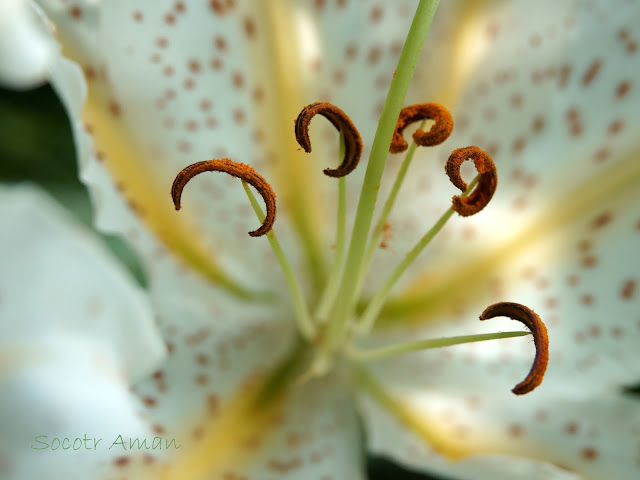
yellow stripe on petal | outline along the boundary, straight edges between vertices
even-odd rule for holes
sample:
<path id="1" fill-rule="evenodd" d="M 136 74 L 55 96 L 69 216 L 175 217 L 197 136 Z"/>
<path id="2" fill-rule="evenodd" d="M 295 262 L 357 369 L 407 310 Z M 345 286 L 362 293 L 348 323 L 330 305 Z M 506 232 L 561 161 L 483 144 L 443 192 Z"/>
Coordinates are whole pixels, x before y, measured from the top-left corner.
<path id="1" fill-rule="evenodd" d="M 227 470 L 234 470 L 234 466 L 250 464 L 252 455 L 258 453 L 260 444 L 263 439 L 271 430 L 284 403 L 283 397 L 259 410 L 254 408 L 257 391 L 255 387 L 251 389 L 240 391 L 216 417 L 202 425 L 205 435 L 198 443 L 196 447 L 192 446 L 173 461 L 169 470 L 165 471 L 162 480 L 200 480 L 209 478 L 213 475 L 221 475 Z"/>
<path id="2" fill-rule="evenodd" d="M 465 300 L 471 302 L 481 294 L 480 282 L 471 282 L 475 278 L 486 278 L 487 272 L 499 270 L 502 266 L 519 253 L 545 236 L 566 226 L 571 220 L 591 211 L 595 212 L 603 199 L 618 198 L 620 203 L 640 201 L 640 191 L 638 187 L 640 180 L 640 150 L 636 150 L 611 166 L 570 189 L 564 189 L 564 195 L 555 201 L 551 202 L 534 217 L 532 217 L 526 228 L 505 242 L 495 242 L 491 248 L 477 253 L 473 262 L 468 263 L 462 268 L 452 268 L 432 271 L 414 281 L 399 297 L 388 302 L 382 312 L 378 327 L 394 325 L 400 322 L 421 323 L 437 320 L 459 295 L 463 287 Z M 564 172 L 558 178 L 571 179 L 571 172 Z"/>
<path id="3" fill-rule="evenodd" d="M 378 404 L 390 413 L 405 427 L 417 436 L 427 445 L 435 450 L 440 454 L 450 459 L 458 459 L 479 452 L 476 448 L 472 449 L 461 445 L 455 441 L 449 429 L 445 428 L 443 423 L 427 418 L 406 402 L 393 395 L 387 390 L 370 374 L 363 368 L 359 368 L 356 373 L 359 384 Z"/>
<path id="4" fill-rule="evenodd" d="M 154 181 L 154 170 L 153 159 L 137 148 L 124 123 L 95 90 L 90 89 L 88 99 L 82 116 L 91 129 L 97 150 L 104 158 L 104 162 L 112 177 L 114 182 L 123 193 L 132 208 L 150 231 L 174 254 L 191 268 L 213 283 L 238 297 L 249 299 L 257 295 L 234 281 L 220 268 L 211 249 L 205 247 L 204 239 L 193 226 L 194 222 L 189 220 L 189 212 L 175 212 L 170 196 L 170 185 L 160 185 Z"/>
<path id="5" fill-rule="evenodd" d="M 493 3 L 489 0 L 484 1 L 464 2 L 460 4 L 456 13 L 456 28 L 451 40 L 451 54 L 447 62 L 443 65 L 439 65 L 440 68 L 445 67 L 445 71 L 439 70 L 437 74 L 447 79 L 442 90 L 438 91 L 434 98 L 447 107 L 451 112 L 457 110 L 462 99 L 461 92 L 468 83 L 470 75 L 476 71 L 477 66 L 482 60 L 487 51 L 491 46 L 491 39 L 486 35 L 487 19 L 491 13 L 491 9 L 487 5 Z"/>
<path id="6" fill-rule="evenodd" d="M 265 107 L 261 112 L 261 122 L 273 131 L 274 150 L 275 190 L 281 203 L 288 212 L 306 253 L 311 279 L 316 290 L 321 287 L 324 281 L 326 265 L 319 241 L 321 238 L 318 181 L 328 181 L 322 172 L 323 163 L 318 164 L 298 147 L 294 134 L 294 122 L 302 108 L 310 102 L 304 95 L 305 81 L 303 64 L 305 43 L 314 39 L 306 39 L 296 27 L 302 28 L 298 10 L 286 0 L 275 0 L 259 3 L 257 17 L 265 18 L 266 42 L 255 53 L 254 64 L 257 71 L 271 73 L 266 80 L 271 95 L 265 99 Z"/>
<path id="7" fill-rule="evenodd" d="M 279 365 L 267 374 L 251 378 L 228 399 L 226 405 L 209 418 L 199 424 L 204 434 L 198 442 L 179 452 L 168 466 L 164 466 L 160 476 L 154 475 L 143 476 L 140 480 L 203 480 L 220 476 L 226 471 L 234 471 L 238 465 L 248 465 L 268 440 L 273 429 L 279 426 L 283 411 L 303 360 L 309 354 L 303 343 L 297 342 Z"/>

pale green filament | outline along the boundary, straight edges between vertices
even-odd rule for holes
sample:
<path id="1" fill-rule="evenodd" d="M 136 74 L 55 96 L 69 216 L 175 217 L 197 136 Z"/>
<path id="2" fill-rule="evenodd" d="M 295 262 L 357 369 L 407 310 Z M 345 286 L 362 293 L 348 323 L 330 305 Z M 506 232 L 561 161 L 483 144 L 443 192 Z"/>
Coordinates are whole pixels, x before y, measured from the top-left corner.
<path id="1" fill-rule="evenodd" d="M 299 328 L 304 337 L 310 341 L 316 335 L 316 330 L 312 320 L 301 288 L 281 246 L 273 229 L 266 234 L 267 238 L 284 274 L 293 302 L 296 320 Z M 265 216 L 256 198 L 246 182 L 242 179 L 242 185 L 258 219 L 262 222 Z"/>
<path id="2" fill-rule="evenodd" d="M 324 290 L 316 312 L 316 319 L 318 323 L 324 323 L 328 316 L 337 294 L 339 283 L 342 264 L 344 257 L 346 242 L 346 180 L 345 176 L 338 178 L 338 195 L 337 224 L 334 256 L 327 283 Z M 345 148 L 344 133 L 340 134 L 340 150 L 339 157 L 341 160 L 344 156 Z"/>
<path id="3" fill-rule="evenodd" d="M 420 0 L 389 89 L 374 139 L 361 192 L 341 284 L 328 330 L 327 348 L 332 351 L 338 346 L 346 330 L 347 324 L 353 305 L 370 229 L 381 179 L 385 165 L 389 147 L 402 106 L 422 48 L 440 0 Z"/>
<path id="4" fill-rule="evenodd" d="M 395 203 L 398 194 L 406 176 L 408 168 L 412 161 L 414 155 L 418 145 L 414 141 L 409 148 L 394 182 L 392 189 L 382 211 L 378 221 L 374 229 L 365 254 L 364 261 L 360 274 L 360 278 L 358 282 L 358 287 L 356 291 L 356 298 L 359 294 L 368 271 L 372 260 L 381 238 L 386 223 Z M 419 129 L 424 129 L 425 121 L 420 124 Z"/>
<path id="5" fill-rule="evenodd" d="M 370 302 L 356 327 L 359 333 L 366 333 L 370 331 L 391 290 L 395 284 L 424 249 L 444 226 L 455 211 L 450 207 L 440 218 L 434 225 L 406 255 L 402 262 L 397 266 L 382 287 Z M 461 197 L 467 196 L 473 189 L 480 178 L 478 174 L 469 185 L 466 191 Z"/>
<path id="6" fill-rule="evenodd" d="M 460 336 L 447 337 L 423 340 L 401 344 L 397 344 L 375 349 L 362 349 L 352 346 L 348 351 L 349 356 L 355 360 L 364 362 L 407 353 L 429 349 L 439 348 L 468 343 L 478 342 L 490 340 L 501 339 L 531 335 L 531 332 L 519 331 L 514 331 L 510 332 L 501 332 Z"/>

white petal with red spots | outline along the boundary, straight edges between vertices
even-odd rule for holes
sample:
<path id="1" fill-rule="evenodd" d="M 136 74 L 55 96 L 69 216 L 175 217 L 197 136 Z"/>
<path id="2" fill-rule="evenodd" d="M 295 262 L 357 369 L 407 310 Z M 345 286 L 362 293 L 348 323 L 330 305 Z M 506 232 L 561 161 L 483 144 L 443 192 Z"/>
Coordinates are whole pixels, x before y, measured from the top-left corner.
<path id="1" fill-rule="evenodd" d="M 176 439 L 182 446 L 182 451 L 156 456 L 158 462 L 175 466 L 181 463 L 180 453 L 188 454 L 204 448 L 204 472 L 224 478 L 251 478 L 269 474 L 284 478 L 308 479 L 348 474 L 349 478 L 361 478 L 361 457 L 357 423 L 352 398 L 343 382 L 335 378 L 311 382 L 292 390 L 291 395 L 278 409 L 266 427 L 235 437 L 235 431 L 260 420 L 258 414 L 248 411 L 236 420 L 230 432 L 225 433 L 225 417 L 236 415 L 235 409 L 249 393 L 256 382 L 273 372 L 293 345 L 293 331 L 290 323 L 276 311 L 233 305 L 223 298 L 212 298 L 206 306 L 200 298 L 167 297 L 156 302 L 161 313 L 159 321 L 169 352 L 167 358 L 149 378 L 135 385 L 135 392 L 146 408 L 145 417 L 157 435 Z M 230 450 L 228 456 L 239 455 L 239 460 L 230 464 L 207 453 L 207 441 L 217 435 Z M 135 459 L 119 460 L 113 464 L 116 471 L 130 475 L 142 467 Z M 172 470 L 177 478 L 183 478 L 184 472 Z"/>
<path id="2" fill-rule="evenodd" d="M 514 398 L 508 390 L 527 373 L 534 351 L 529 338 L 410 355 L 384 364 L 376 371 L 400 397 L 443 423 L 453 441 L 493 455 L 528 455 L 543 462 L 498 457 L 446 467 L 460 474 L 492 475 L 502 469 L 525 478 L 575 478 L 546 462 L 556 463 L 594 479 L 613 471 L 621 478 L 637 477 L 637 405 L 619 393 L 622 386 L 638 380 L 633 347 L 637 344 L 634 245 L 633 181 L 639 173 L 630 154 L 637 150 L 638 97 L 633 82 L 637 68 L 637 6 L 633 3 L 563 2 L 549 15 L 549 3 L 516 2 L 496 5 L 466 26 L 464 4 L 441 8 L 427 45 L 445 46 L 425 56 L 419 87 L 410 95 L 411 101 L 451 100 L 464 77 L 447 77 L 457 41 L 464 45 L 463 62 L 469 80 L 454 110 L 455 133 L 444 146 L 418 156 L 392 222 L 393 244 L 374 270 L 382 273 L 449 204 L 454 191 L 442 173 L 442 161 L 453 148 L 475 143 L 494 155 L 500 176 L 498 191 L 487 210 L 472 219 L 455 219 L 426 255 L 435 277 L 464 267 L 479 252 L 499 251 L 499 260 L 483 278 L 451 300 L 457 309 L 437 312 L 438 320 L 422 329 L 385 336 L 384 341 L 515 328 L 508 319 L 481 324 L 475 319 L 488 303 L 506 298 L 532 306 L 549 324 L 552 356 L 547 379 L 528 398 Z M 143 181 L 168 188 L 176 172 L 191 162 L 226 155 L 253 165 L 271 181 L 279 158 L 307 160 L 290 152 L 282 139 L 297 111 L 263 112 L 290 94 L 278 68 L 290 61 L 301 87 L 290 92 L 302 104 L 327 98 L 351 115 L 367 143 L 372 139 L 375 112 L 389 79 L 412 11 L 405 4 L 392 7 L 374 2 L 301 2 L 277 20 L 254 16 L 248 3 L 221 1 L 205 3 L 163 2 L 152 5 L 113 1 L 98 8 L 50 1 L 45 6 L 64 31 L 59 37 L 84 69 L 93 101 L 109 120 L 87 130 L 112 125 L 148 162 Z M 111 179 L 109 168 L 77 121 L 74 128 L 85 181 L 92 187 L 100 227 L 123 233 L 136 245 L 151 272 L 153 297 L 170 354 L 156 374 L 135 387 L 157 432 L 184 432 L 195 449 L 206 432 L 201 426 L 247 382 L 282 359 L 293 331 L 290 313 L 259 309 L 236 302 L 212 288 L 166 253 L 148 226 L 127 189 Z M 236 180 L 208 176 L 199 179 L 186 190 L 184 204 L 197 214 L 205 243 L 218 253 L 225 267 L 247 280 L 254 276 L 273 284 L 275 270 L 265 244 L 245 237 L 255 222 Z M 369 415 L 374 449 L 418 467 L 446 468 L 442 460 L 412 446 L 411 436 L 386 425 L 390 433 L 378 435 L 385 415 Z M 71 66 L 61 65 L 55 82 L 77 120 L 85 86 Z M 295 472 L 311 454 L 284 456 L 270 453 L 266 442 L 255 450 L 257 467 Z M 267 53 L 276 27 L 293 29 L 296 48 L 283 50 L 273 60 Z M 321 158 L 335 159 L 336 132 L 327 130 L 325 142 L 314 141 Z M 318 197 L 305 198 L 311 205 L 330 205 L 335 199 L 331 182 L 321 181 Z M 605 204 L 598 194 L 596 179 L 607 180 L 611 191 L 627 202 Z M 513 235 L 528 229 L 536 233 L 513 249 Z M 290 234 L 286 208 L 276 228 Z M 556 423 L 546 421 L 552 415 L 538 404 L 557 406 Z M 352 420 L 343 418 L 345 438 L 353 439 Z M 114 462 L 118 469 L 140 465 L 129 459 Z M 321 411 L 310 420 L 309 430 L 324 422 Z M 285 429 L 273 432 L 273 446 L 286 437 Z M 363 167 L 348 182 L 358 184 Z M 318 229 L 332 233 L 329 220 Z M 416 265 L 414 273 L 423 273 L 425 263 Z M 233 471 L 231 479 L 247 474 Z"/>
<path id="3" fill-rule="evenodd" d="M 412 246 L 416 231 L 425 231 L 450 204 L 451 196 L 461 193 L 448 182 L 443 170 L 445 160 L 454 148 L 475 144 L 492 155 L 498 171 L 498 187 L 489 207 L 472 218 L 453 218 L 414 268 L 414 275 L 424 274 L 424 265 L 435 271 L 454 267 L 461 268 L 483 250 L 499 249 L 524 229 L 544 230 L 544 216 L 562 206 L 569 192 L 585 194 L 580 188 L 590 180 L 614 171 L 631 167 L 629 157 L 639 146 L 635 133 L 639 124 L 640 90 L 633 85 L 640 63 L 636 47 L 640 33 L 637 27 L 640 11 L 636 2 L 564 2 L 554 6 L 554 15 L 550 17 L 548 3 L 512 2 L 486 19 L 485 36 L 490 35 L 492 46 L 480 60 L 454 105 L 450 105 L 455 122 L 453 134 L 447 142 L 431 150 L 419 149 L 406 186 L 401 192 L 396 210 L 390 220 L 394 234 L 393 249 L 403 252 Z M 464 165 L 462 177 L 470 180 L 475 174 L 472 165 Z M 388 261 L 381 257 L 381 268 Z"/>
<path id="4" fill-rule="evenodd" d="M 640 467 L 638 463 L 640 420 L 640 404 L 636 398 L 623 394 L 624 387 L 636 385 L 640 376 L 637 358 L 637 347 L 640 335 L 640 298 L 637 293 L 638 274 L 640 263 L 636 254 L 640 232 L 637 188 L 633 185 L 622 188 L 591 212 L 586 212 L 518 252 L 509 256 L 486 275 L 461 287 L 456 307 L 433 318 L 427 314 L 413 332 L 398 329 L 384 339 L 388 342 L 421 338 L 519 329 L 518 324 L 509 319 L 481 322 L 476 319 L 485 306 L 501 300 L 517 301 L 534 309 L 549 328 L 550 360 L 542 385 L 526 396 L 516 397 L 509 390 L 527 374 L 535 352 L 531 338 L 524 338 L 465 345 L 403 356 L 378 365 L 376 371 L 397 397 L 417 409 L 424 418 L 445 429 L 454 443 L 465 451 L 523 455 L 558 464 L 589 478 L 636 478 Z M 376 445 L 381 452 L 400 454 L 404 461 L 414 464 L 398 447 L 393 436 L 379 436 Z"/>
<path id="5" fill-rule="evenodd" d="M 0 438 L 0 473 L 11 478 L 83 478 L 114 454 L 107 447 L 91 451 L 36 450 L 29 447 L 45 448 L 34 439 L 43 434 L 42 441 L 53 447 L 53 438 L 64 438 L 103 437 L 103 444 L 112 442 L 117 436 L 143 436 L 150 433 L 139 414 L 141 405 L 128 392 L 129 381 L 147 373 L 164 355 L 162 344 L 154 327 L 147 299 L 133 282 L 94 239 L 66 216 L 51 198 L 33 188 L 15 187 L 0 191 L 0 215 L 4 229 L 0 243 L 3 269 L 0 278 L 0 327 L 2 331 L 0 361 L 0 422 L 3 426 Z"/>

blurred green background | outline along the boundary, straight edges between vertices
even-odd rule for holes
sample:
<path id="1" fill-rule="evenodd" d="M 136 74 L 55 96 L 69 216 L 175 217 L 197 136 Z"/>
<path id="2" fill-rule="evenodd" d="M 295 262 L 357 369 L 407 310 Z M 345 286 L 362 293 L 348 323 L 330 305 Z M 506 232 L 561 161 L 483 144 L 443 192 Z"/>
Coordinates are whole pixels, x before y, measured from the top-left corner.
<path id="1" fill-rule="evenodd" d="M 51 88 L 47 85 L 29 91 L 17 92 L 0 88 L 0 182 L 30 182 L 38 184 L 45 189 L 79 220 L 101 237 L 106 245 L 128 268 L 142 286 L 147 283 L 139 260 L 121 239 L 115 236 L 101 234 L 93 229 L 91 203 L 85 188 L 78 179 L 72 133 L 64 108 Z M 383 458 L 368 458 L 369 479 L 374 480 L 456 480 L 423 475 L 408 471 Z"/>
<path id="2" fill-rule="evenodd" d="M 39 184 L 51 194 L 77 218 L 92 230 L 92 211 L 88 193 L 78 178 L 71 128 L 63 106 L 49 85 L 23 92 L 16 92 L 0 88 L 0 182 L 30 182 Z M 142 286 L 146 284 L 142 268 L 137 258 L 119 237 L 97 233 L 105 243 L 130 270 Z"/>

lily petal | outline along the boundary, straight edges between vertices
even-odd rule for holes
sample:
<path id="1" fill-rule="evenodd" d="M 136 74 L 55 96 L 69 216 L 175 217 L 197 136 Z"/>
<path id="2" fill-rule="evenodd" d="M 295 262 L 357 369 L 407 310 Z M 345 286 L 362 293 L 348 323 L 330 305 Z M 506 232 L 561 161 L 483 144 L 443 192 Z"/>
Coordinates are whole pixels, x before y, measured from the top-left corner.
<path id="1" fill-rule="evenodd" d="M 487 268 L 521 248 L 588 211 L 595 211 L 600 201 L 619 189 L 640 180 L 637 158 L 640 146 L 634 133 L 640 123 L 640 93 L 633 82 L 640 60 L 633 47 L 639 32 L 636 27 L 640 12 L 637 4 L 620 2 L 614 9 L 609 3 L 566 2 L 550 19 L 546 5 L 515 2 L 493 16 L 493 47 L 472 76 L 454 113 L 455 131 L 443 147 L 439 147 L 422 163 L 401 193 L 399 200 L 405 208 L 398 210 L 392 218 L 395 248 L 404 252 L 427 217 L 437 218 L 450 204 L 451 195 L 458 193 L 446 180 L 441 169 L 452 147 L 475 143 L 492 155 L 498 170 L 498 189 L 489 206 L 482 213 L 467 219 L 454 218 L 424 254 L 423 263 L 408 274 L 401 302 L 412 306 L 401 313 L 406 318 L 410 310 L 425 318 L 450 299 L 461 279 L 475 277 L 480 263 Z M 383 268 L 387 261 L 383 258 L 374 269 Z M 465 176 L 470 179 L 474 174 L 472 169 Z M 391 301 L 387 313 L 395 308 Z"/>
<path id="2" fill-rule="evenodd" d="M 368 398 L 363 398 L 360 403 L 361 410 L 369 420 L 367 431 L 371 451 L 380 455 L 390 456 L 408 468 L 450 476 L 454 475 L 456 479 L 466 479 L 481 480 L 518 478 L 525 480 L 579 480 L 584 478 L 547 462 L 533 461 L 525 458 L 494 454 L 468 457 L 456 462 L 447 461 L 435 451 L 430 449 L 418 435 L 407 432 L 407 426 L 399 423 L 397 419 L 373 400 Z M 450 432 L 442 432 L 444 436 Z"/>
<path id="3" fill-rule="evenodd" d="M 614 474 L 616 478 L 632 480 L 637 477 L 637 436 L 640 414 L 636 400 L 606 393 L 588 396 L 559 396 L 554 392 L 541 394 L 541 398 L 526 399 L 516 406 L 510 397 L 499 398 L 495 395 L 477 397 L 473 395 L 458 399 L 434 391 L 430 392 L 423 387 L 423 392 L 391 391 L 390 395 L 398 399 L 402 408 L 414 413 L 416 417 L 411 424 L 399 421 L 397 417 L 371 399 L 363 398 L 360 405 L 367 422 L 367 431 L 372 452 L 391 457 L 410 468 L 450 475 L 460 479 L 511 478 L 536 479 L 605 479 Z M 456 446 L 460 458 L 448 458 L 425 442 L 419 431 L 425 429 Z"/>
<path id="4" fill-rule="evenodd" d="M 141 436 L 149 433 L 139 414 L 139 405 L 128 393 L 128 380 L 146 374 L 162 357 L 164 352 L 153 323 L 147 299 L 124 272 L 87 233 L 71 221 L 49 197 L 34 188 L 21 186 L 0 189 L 0 218 L 5 227 L 0 243 L 3 269 L 0 278 L 0 327 L 2 331 L 0 361 L 0 421 L 2 425 L 0 471 L 15 479 L 59 475 L 51 478 L 68 478 L 81 472 L 93 472 L 99 462 L 114 455 L 107 448 L 89 451 L 81 440 L 69 454 L 74 460 L 51 449 L 54 437 L 70 439 L 71 444 L 85 433 L 91 438 L 104 437 L 103 444 L 120 434 L 126 436 Z"/>
<path id="5" fill-rule="evenodd" d="M 211 280 L 224 283 L 224 270 L 249 279 L 264 271 L 266 278 L 273 278 L 271 267 L 255 271 L 252 267 L 270 256 L 264 245 L 239 243 L 235 234 L 246 230 L 252 219 L 243 193 L 213 177 L 199 179 L 186 194 L 186 204 L 192 205 L 178 216 L 165 205 L 162 193 L 175 174 L 187 164 L 217 156 L 227 156 L 250 164 L 273 184 L 282 213 L 275 228 L 289 230 L 287 216 L 303 244 L 316 283 L 325 270 L 324 256 L 330 253 L 329 227 L 336 195 L 331 183 L 307 166 L 311 160 L 298 151 L 287 118 L 294 119 L 301 107 L 313 101 L 334 98 L 343 102 L 370 144 L 375 127 L 375 121 L 409 24 L 414 6 L 410 1 L 385 9 L 372 2 L 322 7 L 319 2 L 270 2 L 253 13 L 250 2 L 230 4 L 215 3 L 198 5 L 179 2 L 163 10 L 129 2 L 110 2 L 99 9 L 81 4 L 74 13 L 54 2 L 44 1 L 44 8 L 60 28 L 64 51 L 82 65 L 89 83 L 89 101 L 84 113 L 103 163 L 97 166 L 90 151 L 85 153 L 83 176 L 102 201 L 98 209 L 99 226 L 140 238 L 141 228 L 158 237 L 167 248 Z M 461 15 L 462 3 L 456 3 L 434 28 L 440 39 L 429 62 L 445 57 L 458 42 L 450 42 L 444 35 Z M 143 226 L 131 227 L 130 213 L 110 197 L 114 181 Z M 330 130 L 333 148 L 313 148 L 317 157 L 338 157 L 336 132 Z M 152 263 L 158 248 L 135 240 L 140 254 Z M 287 251 L 296 252 L 290 235 L 281 235 Z M 355 208 L 358 189 L 351 189 L 350 208 Z M 433 87 L 453 84 L 441 78 L 430 83 Z M 311 205 L 326 205 L 326 212 L 312 209 Z"/>
<path id="6" fill-rule="evenodd" d="M 50 39 L 49 26 L 40 11 L 26 0 L 5 0 L 0 6 L 0 84 L 13 88 L 30 88 L 46 81 L 48 69 L 56 54 L 55 43 Z"/>
<path id="7" fill-rule="evenodd" d="M 146 406 L 146 415 L 157 434 L 167 438 L 175 438 L 181 449 L 158 457 L 158 463 L 165 466 L 166 478 L 196 480 L 210 475 L 253 476 L 277 475 L 286 478 L 316 478 L 328 475 L 362 478 L 362 465 L 356 418 L 351 398 L 343 384 L 332 378 L 299 386 L 295 384 L 304 371 L 298 371 L 299 353 L 289 358 L 291 349 L 295 344 L 292 323 L 274 313 L 246 305 L 240 309 L 222 295 L 205 306 L 199 299 L 166 296 L 162 302 L 157 301 L 160 314 L 159 321 L 169 349 L 167 360 L 148 379 L 136 384 L 135 391 Z M 152 470 L 144 469 L 133 459 L 118 471 L 125 475 L 135 471 L 138 478 L 145 478 Z"/>
<path id="8" fill-rule="evenodd" d="M 447 433 L 447 448 L 457 457 L 478 454 L 510 454 L 556 463 L 589 478 L 634 478 L 638 475 L 637 452 L 637 433 L 640 426 L 640 403 L 623 395 L 623 387 L 637 383 L 640 373 L 637 360 L 639 299 L 636 289 L 640 267 L 637 252 L 640 212 L 637 186 L 633 184 L 601 201 L 597 208 L 574 219 L 498 264 L 466 286 L 459 286 L 456 305 L 440 312 L 437 319 L 428 317 L 411 332 L 394 328 L 395 341 L 423 336 L 440 337 L 457 333 L 486 331 L 486 326 L 475 319 L 485 306 L 501 299 L 516 299 L 534 309 L 547 324 L 550 342 L 550 358 L 547 373 L 539 389 L 522 398 L 513 397 L 508 390 L 528 372 L 534 353 L 532 342 L 526 339 L 513 339 L 404 356 L 379 367 L 376 371 L 381 381 L 422 420 Z M 492 319 L 493 329 L 513 329 L 511 320 Z M 389 436 L 384 451 L 390 454 L 395 440 Z"/>
<path id="9" fill-rule="evenodd" d="M 220 205 L 221 197 L 211 196 L 211 189 L 205 188 L 206 205 L 202 204 L 203 212 L 192 202 L 187 214 L 174 212 L 167 192 L 176 173 L 193 160 L 193 156 L 171 156 L 174 166 L 163 170 L 160 152 L 154 149 L 150 151 L 137 133 L 150 131 L 153 121 L 135 125 L 125 122 L 127 108 L 118 104 L 112 86 L 120 77 L 112 79 L 105 72 L 105 51 L 113 50 L 111 43 L 107 49 L 100 32 L 100 25 L 107 22 L 110 12 L 118 12 L 117 4 L 106 13 L 98 6 L 86 5 L 75 6 L 71 10 L 56 3 L 44 2 L 44 7 L 58 27 L 65 52 L 80 62 L 90 83 L 88 105 L 84 108 L 86 85 L 75 67 L 60 59 L 54 70 L 52 82 L 67 104 L 74 129 L 82 178 L 90 185 L 97 212 L 96 222 L 101 229 L 122 234 L 133 243 L 148 269 L 152 271 L 151 282 L 170 283 L 179 267 L 174 256 L 166 256 L 167 251 L 177 254 L 179 263 L 194 269 L 207 280 L 217 284 L 239 297 L 252 296 L 246 283 L 255 285 L 255 273 L 276 270 L 265 242 L 239 245 L 232 233 L 254 220 L 246 198 L 239 204 L 242 192 L 238 185 L 234 191 L 239 211 L 234 211 L 233 202 L 224 202 L 224 214 L 219 222 L 196 222 L 201 225 L 214 225 L 218 235 L 209 237 L 184 218 L 206 215 L 211 205 Z M 221 255 L 224 244 L 239 247 L 236 251 Z M 251 271 L 243 259 L 248 255 L 255 255 Z M 161 170 L 165 173 L 164 180 L 157 182 L 152 178 Z M 203 146 L 207 159 L 215 154 L 211 149 Z M 264 268 L 253 270 L 265 258 Z M 217 191 L 223 195 L 228 188 L 221 186 Z M 198 190 L 193 187 L 185 195 L 189 203 L 189 193 Z M 237 218 L 239 222 L 232 229 L 230 223 Z M 157 276 L 157 272 L 168 272 L 166 277 Z M 224 178 L 215 179 L 224 185 Z M 156 109 L 155 103 L 149 108 Z"/>
<path id="10" fill-rule="evenodd" d="M 124 272 L 89 235 L 70 220 L 51 198 L 32 187 L 17 187 L 2 190 L 1 214 L 5 225 L 9 226 L 2 237 L 3 267 L 2 286 L 3 342 L 41 340 L 64 331 L 72 335 L 103 343 L 122 364 L 128 375 L 135 377 L 146 373 L 163 355 L 162 345 L 154 327 L 149 304 L 146 296 Z"/>

